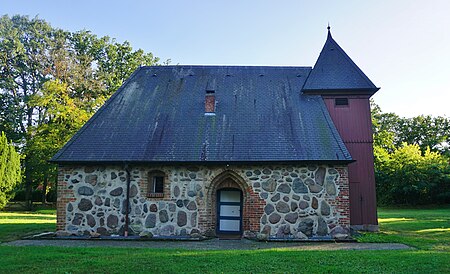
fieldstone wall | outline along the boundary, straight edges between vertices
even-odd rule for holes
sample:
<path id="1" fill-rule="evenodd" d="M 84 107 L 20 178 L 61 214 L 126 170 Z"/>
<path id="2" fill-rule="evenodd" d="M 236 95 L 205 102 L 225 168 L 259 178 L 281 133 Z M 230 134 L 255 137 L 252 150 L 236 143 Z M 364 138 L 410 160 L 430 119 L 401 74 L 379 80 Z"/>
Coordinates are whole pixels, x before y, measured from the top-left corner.
<path id="1" fill-rule="evenodd" d="M 129 234 L 145 236 L 189 236 L 196 237 L 214 234 L 215 228 L 215 215 L 211 209 L 215 202 L 215 189 L 220 178 L 227 174 L 234 174 L 232 179 L 240 181 L 240 187 L 244 194 L 243 219 L 245 236 L 263 239 L 272 238 L 282 238 L 347 237 L 349 224 L 348 185 L 347 170 L 346 166 L 281 166 L 182 166 L 133 166 L 130 173 Z M 127 173 L 122 166 L 59 166 L 57 229 L 60 235 L 72 234 L 79 235 L 123 235 L 125 227 Z M 165 172 L 164 198 L 154 198 L 148 195 L 148 175 L 155 170 Z"/>

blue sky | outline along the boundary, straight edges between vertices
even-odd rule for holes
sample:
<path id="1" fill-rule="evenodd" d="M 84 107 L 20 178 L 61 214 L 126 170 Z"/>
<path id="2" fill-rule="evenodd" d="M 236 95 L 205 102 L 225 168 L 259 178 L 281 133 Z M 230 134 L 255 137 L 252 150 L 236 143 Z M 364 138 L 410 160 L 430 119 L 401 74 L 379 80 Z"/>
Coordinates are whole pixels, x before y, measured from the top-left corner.
<path id="1" fill-rule="evenodd" d="M 150 51 L 163 60 L 171 58 L 173 64 L 209 64 L 313 66 L 326 39 L 326 25 L 330 22 L 333 37 L 374 83 L 382 89 L 373 97 L 384 111 L 409 117 L 421 114 L 442 115 L 450 117 L 450 0 L 418 1 L 409 0 L 349 1 L 232 1 L 194 1 L 111 1 L 80 0 L 74 1 L 52 1 L 0 0 L 0 14 L 18 14 L 36 16 L 46 20 L 56 27 L 72 31 L 87 29 L 100 36 L 107 35 L 121 42 L 127 40 L 135 47 Z"/>

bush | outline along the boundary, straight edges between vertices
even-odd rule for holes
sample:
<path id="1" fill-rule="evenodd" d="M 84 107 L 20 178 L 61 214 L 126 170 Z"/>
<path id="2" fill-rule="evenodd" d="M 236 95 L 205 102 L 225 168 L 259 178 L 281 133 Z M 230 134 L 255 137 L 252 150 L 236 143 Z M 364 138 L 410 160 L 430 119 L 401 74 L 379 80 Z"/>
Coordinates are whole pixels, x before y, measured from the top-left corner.
<path id="1" fill-rule="evenodd" d="M 26 190 L 22 188 L 19 188 L 14 191 L 12 196 L 11 201 L 18 202 L 26 202 Z M 46 197 L 46 202 L 51 203 L 55 203 L 56 201 L 56 188 L 53 187 L 47 192 Z M 37 189 L 32 190 L 31 199 L 32 197 L 32 202 L 42 202 L 42 190 Z"/>
<path id="2" fill-rule="evenodd" d="M 381 148 L 377 147 L 374 149 L 375 159 L 375 172 L 377 188 L 377 197 L 380 204 L 388 205 L 395 204 L 409 204 L 413 205 L 420 204 L 450 203 L 450 166 L 447 159 L 443 156 L 428 149 L 422 154 L 419 146 L 404 144 L 401 148 L 395 149 L 392 153 L 388 153 Z"/>
<path id="3" fill-rule="evenodd" d="M 55 203 L 57 200 L 57 195 L 56 188 L 52 187 L 54 188 L 51 188 L 49 192 L 47 193 L 46 198 L 47 202 Z"/>
<path id="4" fill-rule="evenodd" d="M 24 189 L 20 189 L 15 191 L 15 195 L 14 196 L 13 201 L 18 201 L 25 202 L 26 200 L 26 190 Z M 56 189 L 53 188 L 52 187 L 46 195 L 46 201 L 52 203 L 52 202 L 56 202 Z M 32 201 L 35 202 L 41 202 L 42 200 L 42 190 L 37 189 L 32 191 Z"/>
<path id="5" fill-rule="evenodd" d="M 13 191 L 18 182 L 20 181 L 21 177 L 20 156 L 15 150 L 12 144 L 8 143 L 5 134 L 1 131 L 0 138 L 0 209 L 2 209 L 6 204 L 13 196 Z"/>

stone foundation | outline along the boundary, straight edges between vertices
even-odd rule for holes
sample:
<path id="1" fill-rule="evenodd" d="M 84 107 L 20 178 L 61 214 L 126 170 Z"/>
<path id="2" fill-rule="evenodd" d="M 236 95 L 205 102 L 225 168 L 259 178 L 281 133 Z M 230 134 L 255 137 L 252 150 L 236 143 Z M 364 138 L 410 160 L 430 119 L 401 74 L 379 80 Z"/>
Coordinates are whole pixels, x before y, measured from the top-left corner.
<path id="1" fill-rule="evenodd" d="M 243 193 L 243 235 L 247 237 L 270 238 L 347 238 L 349 223 L 349 200 L 347 166 L 298 166 L 278 165 L 274 166 L 138 166 L 130 167 L 129 235 L 154 236 L 214 236 L 216 229 L 216 193 L 218 189 L 228 186 L 240 189 Z M 95 234 L 108 235 L 123 235 L 125 230 L 126 196 L 127 173 L 122 166 L 60 166 L 58 179 L 57 228 L 60 234 L 91 235 Z M 164 196 L 159 198 L 148 194 L 149 176 L 154 170 L 165 173 Z"/>

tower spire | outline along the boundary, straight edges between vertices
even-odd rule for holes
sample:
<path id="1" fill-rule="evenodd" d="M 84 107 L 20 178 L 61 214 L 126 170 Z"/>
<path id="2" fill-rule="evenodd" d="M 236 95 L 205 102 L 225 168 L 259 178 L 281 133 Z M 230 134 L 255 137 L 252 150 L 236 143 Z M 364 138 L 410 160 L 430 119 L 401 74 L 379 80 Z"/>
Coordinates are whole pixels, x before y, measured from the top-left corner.
<path id="1" fill-rule="evenodd" d="M 331 26 L 330 28 L 330 24 L 328 21 L 327 31 L 328 29 L 328 37 L 331 37 L 331 30 L 330 32 Z"/>

